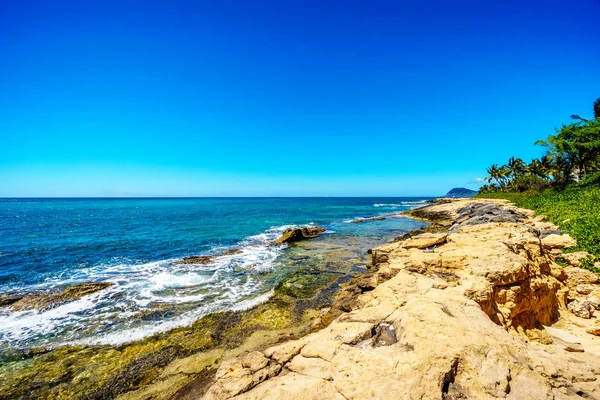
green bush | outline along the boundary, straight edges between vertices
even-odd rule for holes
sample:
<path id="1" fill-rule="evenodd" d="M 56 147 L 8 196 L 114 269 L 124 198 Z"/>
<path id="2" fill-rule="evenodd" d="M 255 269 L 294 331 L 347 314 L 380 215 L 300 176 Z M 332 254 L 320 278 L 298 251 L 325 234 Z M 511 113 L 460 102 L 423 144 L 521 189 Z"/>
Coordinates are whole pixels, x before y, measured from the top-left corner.
<path id="1" fill-rule="evenodd" d="M 513 179 L 511 183 L 511 188 L 516 192 L 521 192 L 530 191 L 539 192 L 549 187 L 550 185 L 549 181 L 541 178 L 537 176 L 529 175 L 524 175 Z"/>
<path id="2" fill-rule="evenodd" d="M 570 185 L 560 192 L 549 188 L 540 194 L 532 192 L 514 193 L 489 193 L 477 195 L 481 198 L 501 198 L 510 200 L 518 206 L 534 210 L 538 214 L 546 215 L 549 221 L 557 225 L 561 229 L 566 231 L 577 240 L 577 246 L 568 249 L 568 251 L 587 251 L 592 255 L 584 261 L 583 266 L 595 272 L 600 273 L 600 269 L 594 267 L 594 263 L 600 261 L 600 174 L 595 174 L 587 177 L 582 182 Z"/>
<path id="3" fill-rule="evenodd" d="M 478 198 L 499 199 L 505 199 L 510 201 L 514 203 L 518 203 L 532 197 L 536 196 L 540 194 L 539 192 L 531 191 L 518 193 L 510 192 L 498 192 L 480 193 L 474 197 Z"/>
<path id="4" fill-rule="evenodd" d="M 600 185 L 600 172 L 596 172 L 598 173 L 591 174 L 586 176 L 580 181 L 578 185 L 580 186 L 595 185 Z"/>

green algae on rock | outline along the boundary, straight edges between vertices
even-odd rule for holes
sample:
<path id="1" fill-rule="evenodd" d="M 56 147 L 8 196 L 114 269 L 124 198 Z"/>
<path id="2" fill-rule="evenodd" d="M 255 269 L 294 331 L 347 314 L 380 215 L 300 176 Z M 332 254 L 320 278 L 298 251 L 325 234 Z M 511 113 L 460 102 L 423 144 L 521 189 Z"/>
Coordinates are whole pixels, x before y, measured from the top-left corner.
<path id="1" fill-rule="evenodd" d="M 318 295 L 324 291 L 334 292 L 331 288 L 342 275 L 315 271 L 303 274 L 300 270 L 278 284 L 269 300 L 248 310 L 207 315 L 188 327 L 183 327 L 136 342 L 116 347 L 110 346 L 66 346 L 23 360 L 13 361 L 0 367 L 0 399 L 50 398 L 63 399 L 79 398 L 94 399 L 105 399 L 123 396 L 127 398 L 147 398 L 145 393 L 160 392 L 160 398 L 166 398 L 193 381 L 202 378 L 224 359 L 236 355 L 241 351 L 264 347 L 290 337 L 298 337 L 311 331 L 320 312 L 307 308 L 325 306 L 327 299 Z"/>
<path id="2" fill-rule="evenodd" d="M 188 326 L 181 327 L 134 342 L 118 345 L 82 345 L 27 351 L 0 365 L 0 399 L 52 398 L 59 399 L 83 398 L 88 399 L 151 399 L 186 398 L 186 394 L 198 393 L 202 387 L 210 383 L 216 370 L 223 361 L 249 351 L 260 350 L 277 343 L 300 337 L 322 326 L 322 319 L 340 286 L 347 283 L 357 274 L 365 272 L 368 260 L 367 249 L 393 237 L 394 233 L 388 231 L 384 240 L 379 234 L 369 239 L 359 235 L 325 235 L 286 247 L 275 271 L 263 272 L 263 279 L 273 282 L 272 296 L 264 302 L 246 310 L 220 312 L 207 315 Z M 149 320 L 160 320 L 171 312 L 172 304 L 157 304 L 147 312 L 137 317 Z M 364 229 L 364 225 L 350 224 L 352 229 Z"/>
<path id="3" fill-rule="evenodd" d="M 296 242 L 302 240 L 316 237 L 317 236 L 326 231 L 324 228 L 318 227 L 305 227 L 301 228 L 289 228 L 284 231 L 281 237 L 274 241 L 276 244 Z"/>

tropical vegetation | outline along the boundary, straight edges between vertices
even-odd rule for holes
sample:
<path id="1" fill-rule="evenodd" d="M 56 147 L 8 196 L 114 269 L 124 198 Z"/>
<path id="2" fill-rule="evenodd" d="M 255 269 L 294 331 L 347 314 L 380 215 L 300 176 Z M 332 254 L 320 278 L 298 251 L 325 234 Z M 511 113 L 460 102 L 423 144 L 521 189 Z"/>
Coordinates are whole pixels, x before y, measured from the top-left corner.
<path id="1" fill-rule="evenodd" d="M 587 251 L 590 255 L 582 261 L 582 266 L 600 274 L 600 98 L 593 103 L 594 119 L 586 119 L 573 114 L 571 124 L 564 124 L 545 140 L 540 140 L 535 143 L 546 148 L 544 156 L 527 164 L 522 159 L 511 157 L 505 165 L 492 164 L 487 170 L 486 184 L 481 187 L 478 197 L 508 199 L 520 207 L 528 208 L 546 216 L 548 220 L 577 239 L 577 245 L 567 251 Z"/>
<path id="2" fill-rule="evenodd" d="M 594 119 L 586 119 L 575 114 L 571 115 L 572 123 L 564 124 L 545 140 L 539 140 L 535 143 L 546 148 L 546 154 L 539 159 L 535 158 L 528 164 L 520 158 L 511 157 L 505 165 L 494 164 L 487 168 L 486 184 L 480 188 L 480 193 L 503 192 L 522 192 L 530 190 L 539 191 L 549 187 L 564 189 L 569 183 L 578 182 L 588 175 L 600 171 L 600 97 L 593 104 Z"/>

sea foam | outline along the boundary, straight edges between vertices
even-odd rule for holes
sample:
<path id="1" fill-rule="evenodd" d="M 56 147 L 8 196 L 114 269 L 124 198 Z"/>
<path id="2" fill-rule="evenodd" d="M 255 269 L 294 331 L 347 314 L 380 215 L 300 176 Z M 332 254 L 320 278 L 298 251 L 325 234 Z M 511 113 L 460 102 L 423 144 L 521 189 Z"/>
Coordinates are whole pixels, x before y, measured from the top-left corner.
<path id="1" fill-rule="evenodd" d="M 278 256 L 287 246 L 273 246 L 272 242 L 286 229 L 296 225 L 286 225 L 271 228 L 260 234 L 249 236 L 234 246 L 213 248 L 211 252 L 214 256 L 206 265 L 178 264 L 176 258 L 143 263 L 102 264 L 78 270 L 77 277 L 61 276 L 52 277 L 36 286 L 37 290 L 89 281 L 111 281 L 113 286 L 83 298 L 43 311 L 32 310 L 15 312 L 0 308 L 0 349 L 7 347 L 22 347 L 30 345 L 55 347 L 64 344 L 119 344 L 140 339 L 178 327 L 189 325 L 203 316 L 213 312 L 245 309 L 267 300 L 274 292 L 260 277 L 274 268 Z M 164 306 L 169 308 L 169 317 L 161 320 L 145 320 L 144 316 Z M 232 247 L 240 250 L 235 253 L 227 253 Z M 177 304 L 186 306 L 179 310 Z"/>

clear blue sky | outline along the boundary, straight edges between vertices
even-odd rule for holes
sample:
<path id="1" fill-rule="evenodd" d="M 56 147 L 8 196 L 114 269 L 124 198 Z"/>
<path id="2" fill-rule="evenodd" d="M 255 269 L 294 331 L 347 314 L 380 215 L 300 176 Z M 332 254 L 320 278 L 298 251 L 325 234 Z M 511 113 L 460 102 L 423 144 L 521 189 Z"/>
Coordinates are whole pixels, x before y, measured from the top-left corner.
<path id="1" fill-rule="evenodd" d="M 512 154 L 528 160 L 543 153 L 532 142 L 547 136 L 573 113 L 590 116 L 593 102 L 600 94 L 600 2 L 596 0 L 566 1 L 247 1 L 50 1 L 0 0 L 0 196 L 364 196 L 441 195 L 453 186 L 479 187 L 475 179 L 484 177 L 487 165 L 505 162 Z"/>

